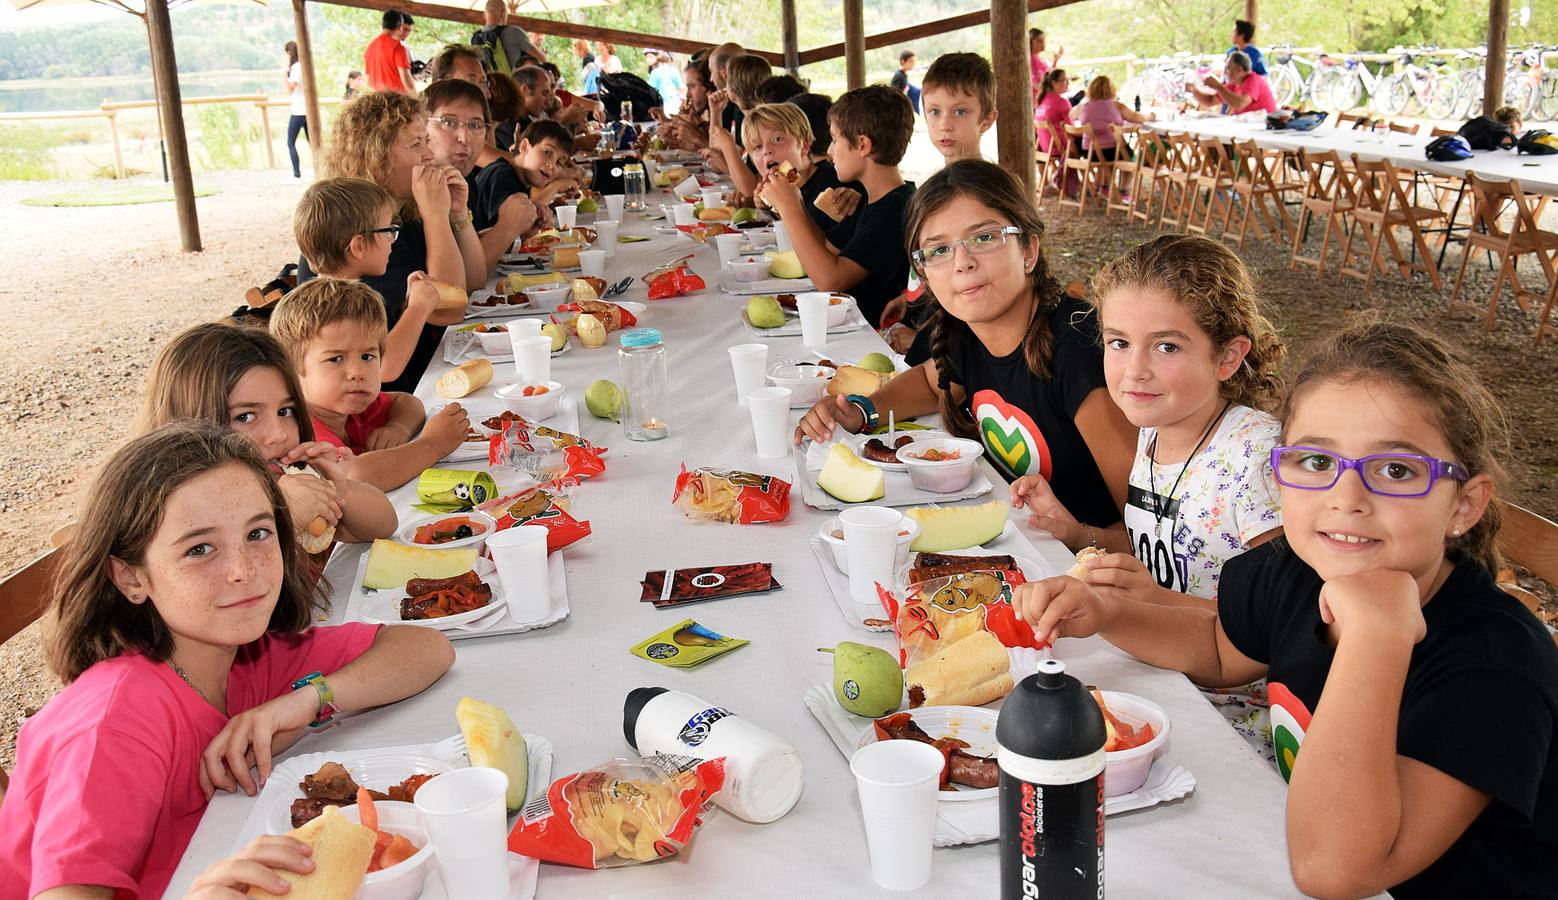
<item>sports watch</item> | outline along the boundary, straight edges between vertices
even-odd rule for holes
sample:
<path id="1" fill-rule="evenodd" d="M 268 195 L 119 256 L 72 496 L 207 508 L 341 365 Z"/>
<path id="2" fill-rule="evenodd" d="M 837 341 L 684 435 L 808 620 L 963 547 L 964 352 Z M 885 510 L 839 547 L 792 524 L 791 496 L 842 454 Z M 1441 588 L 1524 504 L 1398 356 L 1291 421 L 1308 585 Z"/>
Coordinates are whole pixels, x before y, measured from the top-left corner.
<path id="1" fill-rule="evenodd" d="M 859 408 L 864 418 L 864 425 L 861 431 L 868 431 L 876 428 L 880 423 L 880 417 L 873 403 L 868 397 L 858 394 L 847 394 L 845 400 Z"/>
<path id="2" fill-rule="evenodd" d="M 334 716 L 339 710 L 334 701 L 333 691 L 320 671 L 316 671 L 293 682 L 291 687 L 295 690 L 312 685 L 319 695 L 320 701 L 320 706 L 315 718 L 308 727 L 312 729 L 318 729 L 326 727 L 331 724 Z"/>

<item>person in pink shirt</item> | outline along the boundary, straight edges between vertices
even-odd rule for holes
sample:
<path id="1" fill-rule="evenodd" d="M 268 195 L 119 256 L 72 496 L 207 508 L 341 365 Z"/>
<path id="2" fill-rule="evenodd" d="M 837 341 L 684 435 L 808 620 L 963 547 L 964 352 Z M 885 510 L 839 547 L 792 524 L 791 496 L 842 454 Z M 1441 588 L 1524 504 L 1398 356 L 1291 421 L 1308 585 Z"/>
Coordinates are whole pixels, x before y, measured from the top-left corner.
<path id="1" fill-rule="evenodd" d="M 214 792 L 242 790 L 252 797 L 272 772 L 272 758 L 336 714 L 395 702 L 425 689 L 451 666 L 454 654 L 443 634 L 412 626 L 311 627 L 319 598 L 307 588 L 284 500 L 252 442 L 228 429 L 187 420 L 171 423 L 132 440 L 113 455 L 86 496 L 78 529 L 61 553 L 45 648 L 50 667 L 68 685 L 20 730 L 16 768 L 0 812 L 0 898 L 150 898 L 162 896 Z M 280 891 L 277 877 L 229 861 L 210 868 L 198 883 L 205 888 L 246 891 L 250 883 Z M 295 847 L 273 840 L 240 853 L 303 872 L 310 866 Z"/>
<path id="2" fill-rule="evenodd" d="M 1265 78 L 1251 71 L 1250 57 L 1242 51 L 1234 51 L 1228 55 L 1225 65 L 1225 80 L 1220 81 L 1213 75 L 1207 75 L 1203 80 L 1204 90 L 1197 86 L 1195 92 L 1200 106 L 1206 110 L 1222 105 L 1230 115 L 1260 110 L 1270 114 L 1277 110 L 1276 100 Z"/>
<path id="3" fill-rule="evenodd" d="M 1053 125 L 1055 133 L 1062 135 L 1064 126 L 1070 122 L 1072 106 L 1066 94 L 1070 85 L 1069 77 L 1064 69 L 1052 69 L 1044 76 L 1034 111 L 1037 145 L 1042 152 L 1051 152 L 1051 131 L 1045 125 Z"/>
<path id="4" fill-rule="evenodd" d="M 1046 38 L 1043 29 L 1029 28 L 1031 87 L 1035 104 L 1037 104 L 1044 77 L 1064 54 L 1064 48 L 1059 48 L 1047 63 L 1042 56 L 1046 48 Z"/>
<path id="5" fill-rule="evenodd" d="M 1151 120 L 1152 114 L 1141 115 L 1117 100 L 1112 80 L 1100 74 L 1087 85 L 1085 102 L 1073 109 L 1071 120 L 1087 129 L 1082 139 L 1084 149 L 1092 150 L 1096 147 L 1097 156 L 1106 162 L 1114 162 L 1119 152 L 1111 125 L 1138 124 Z M 1112 169 L 1094 169 L 1099 193 L 1107 194 L 1110 186 L 1105 182 Z M 1130 159 L 1130 147 L 1123 148 L 1125 158 Z"/>

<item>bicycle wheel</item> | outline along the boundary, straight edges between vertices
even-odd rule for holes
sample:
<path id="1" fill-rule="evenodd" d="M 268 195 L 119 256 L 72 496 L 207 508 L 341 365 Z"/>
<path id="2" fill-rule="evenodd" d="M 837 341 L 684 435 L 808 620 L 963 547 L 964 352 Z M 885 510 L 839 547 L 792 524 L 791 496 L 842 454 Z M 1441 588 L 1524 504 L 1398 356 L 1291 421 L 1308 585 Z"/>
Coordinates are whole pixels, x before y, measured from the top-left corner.
<path id="1" fill-rule="evenodd" d="M 1485 79 L 1482 70 L 1468 70 L 1459 77 L 1454 86 L 1455 98 L 1450 112 L 1446 117 L 1464 121 L 1480 111 L 1485 87 Z"/>
<path id="2" fill-rule="evenodd" d="M 1380 85 L 1374 99 L 1381 114 L 1392 117 L 1400 115 L 1406 110 L 1411 98 L 1411 89 L 1405 75 L 1395 74 L 1386 78 Z"/>
<path id="3" fill-rule="evenodd" d="M 1537 108 L 1532 117 L 1539 121 L 1552 121 L 1558 118 L 1558 71 L 1546 71 L 1541 79 Z"/>
<path id="4" fill-rule="evenodd" d="M 1419 98 L 1425 115 L 1432 120 L 1447 121 L 1457 118 L 1465 118 L 1459 113 L 1462 99 L 1456 81 L 1446 77 L 1440 76 L 1433 78 L 1423 86 L 1423 91 Z"/>
<path id="5" fill-rule="evenodd" d="M 1527 77 L 1522 77 L 1518 80 L 1506 82 L 1504 96 L 1504 105 L 1514 107 L 1519 110 L 1523 120 L 1532 118 L 1539 99 L 1536 88 Z"/>
<path id="6" fill-rule="evenodd" d="M 1342 74 L 1333 81 L 1330 88 L 1330 102 L 1332 107 L 1339 112 L 1347 112 L 1360 105 L 1363 97 L 1363 86 L 1361 80 L 1355 73 L 1347 72 Z"/>
<path id="7" fill-rule="evenodd" d="M 1275 70 L 1270 85 L 1277 103 L 1281 107 L 1292 106 L 1298 98 L 1302 89 L 1302 85 L 1297 75 L 1290 67 L 1285 66 Z"/>

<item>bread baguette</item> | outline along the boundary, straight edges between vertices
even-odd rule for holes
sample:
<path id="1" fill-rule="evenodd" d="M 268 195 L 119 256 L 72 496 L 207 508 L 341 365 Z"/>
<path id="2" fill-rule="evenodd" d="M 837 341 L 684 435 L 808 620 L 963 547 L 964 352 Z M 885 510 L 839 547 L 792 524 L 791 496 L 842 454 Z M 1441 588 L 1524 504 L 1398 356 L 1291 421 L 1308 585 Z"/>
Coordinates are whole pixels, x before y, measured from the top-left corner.
<path id="1" fill-rule="evenodd" d="M 436 393 L 447 399 L 456 399 L 464 397 L 491 383 L 494 373 L 491 361 L 485 358 L 479 358 L 464 363 L 439 377 L 435 386 Z"/>
<path id="2" fill-rule="evenodd" d="M 944 645 L 934 656 L 911 665 L 905 672 L 905 682 L 909 689 L 910 707 L 956 705 L 979 706 L 1004 696 L 1013 688 L 1009 658 L 1005 647 L 994 634 L 982 628 L 948 646 Z"/>
<path id="3" fill-rule="evenodd" d="M 452 284 L 429 278 L 438 295 L 438 301 L 435 307 L 435 312 L 456 311 L 463 311 L 468 301 L 468 294 L 462 289 Z"/>
<path id="4" fill-rule="evenodd" d="M 836 223 L 842 221 L 843 215 L 839 212 L 837 199 L 834 193 L 835 189 L 830 187 L 819 193 L 813 202 L 814 207 L 821 211 Z"/>
<path id="5" fill-rule="evenodd" d="M 579 253 L 583 249 L 582 245 L 568 247 L 558 246 L 553 246 L 551 265 L 555 268 L 560 269 L 576 267 L 580 266 Z"/>
<path id="6" fill-rule="evenodd" d="M 310 555 L 321 553 L 330 547 L 334 540 L 336 529 L 321 516 L 316 516 L 313 521 L 296 533 L 297 540 L 301 548 Z M 295 463 L 288 467 L 290 474 L 306 474 L 324 480 L 324 476 L 311 466 L 303 463 Z"/>
<path id="7" fill-rule="evenodd" d="M 292 887 L 286 895 L 276 895 L 259 888 L 250 888 L 247 896 L 261 900 L 284 897 L 288 900 L 351 900 L 360 886 L 371 860 L 376 839 L 373 830 L 347 820 L 335 806 L 328 806 L 321 815 L 288 834 L 313 848 L 314 871 L 305 875 L 279 870 L 272 870 Z"/>
<path id="8" fill-rule="evenodd" d="M 730 221 L 735 211 L 729 207 L 718 207 L 706 208 L 698 213 L 698 219 L 701 221 Z"/>

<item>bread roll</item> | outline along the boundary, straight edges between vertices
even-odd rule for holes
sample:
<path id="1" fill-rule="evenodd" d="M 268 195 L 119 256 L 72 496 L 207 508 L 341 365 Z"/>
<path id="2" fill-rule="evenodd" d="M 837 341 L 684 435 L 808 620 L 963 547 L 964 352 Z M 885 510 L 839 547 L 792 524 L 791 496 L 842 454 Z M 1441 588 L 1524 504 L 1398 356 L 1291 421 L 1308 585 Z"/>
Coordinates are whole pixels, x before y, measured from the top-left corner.
<path id="1" fill-rule="evenodd" d="M 305 875 L 279 870 L 273 870 L 292 887 L 286 895 L 276 895 L 259 888 L 250 888 L 247 896 L 261 900 L 284 897 L 288 900 L 351 900 L 360 886 L 371 860 L 376 839 L 373 830 L 347 820 L 336 807 L 330 806 L 319 817 L 288 833 L 313 847 L 314 872 Z"/>
<path id="2" fill-rule="evenodd" d="M 814 207 L 821 211 L 836 223 L 842 221 L 843 217 L 838 208 L 838 202 L 834 193 L 835 189 L 830 187 L 819 193 L 813 202 Z"/>
<path id="3" fill-rule="evenodd" d="M 699 220 L 704 221 L 728 221 L 732 219 L 734 211 L 731 207 L 713 207 L 711 208 L 706 208 L 698 213 Z"/>
<path id="4" fill-rule="evenodd" d="M 558 246 L 553 248 L 553 253 L 551 263 L 552 267 L 560 269 L 580 266 L 579 254 L 584 247 L 580 246 L 564 247 Z"/>
<path id="5" fill-rule="evenodd" d="M 1087 560 L 1106 555 L 1107 551 L 1095 546 L 1087 546 L 1076 552 L 1076 562 L 1067 573 L 1070 577 L 1086 582 L 1086 575 L 1088 570 L 1085 564 Z"/>
<path id="6" fill-rule="evenodd" d="M 429 280 L 436 290 L 438 297 L 438 302 L 434 309 L 438 312 L 464 310 L 468 300 L 468 295 L 463 289 L 451 284 L 430 278 Z"/>
<path id="7" fill-rule="evenodd" d="M 456 399 L 464 397 L 485 386 L 491 382 L 494 375 L 492 363 L 487 358 L 479 358 L 464 363 L 439 377 L 435 385 L 436 393 L 447 399 Z"/>
<path id="8" fill-rule="evenodd" d="M 330 547 L 335 537 L 335 526 L 331 525 L 321 516 L 317 516 L 307 526 L 297 531 L 296 535 L 299 544 L 305 552 L 311 555 L 321 553 Z M 288 467 L 290 473 L 310 475 L 325 480 L 323 475 L 311 466 L 303 463 L 295 463 Z"/>
<path id="9" fill-rule="evenodd" d="M 890 374 L 880 373 L 854 366 L 847 365 L 838 368 L 834 376 L 827 385 L 826 392 L 830 395 L 839 395 L 858 394 L 868 397 L 894 376 Z"/>

